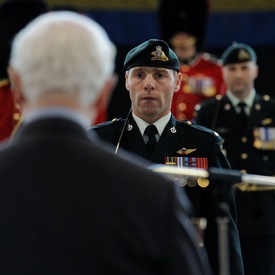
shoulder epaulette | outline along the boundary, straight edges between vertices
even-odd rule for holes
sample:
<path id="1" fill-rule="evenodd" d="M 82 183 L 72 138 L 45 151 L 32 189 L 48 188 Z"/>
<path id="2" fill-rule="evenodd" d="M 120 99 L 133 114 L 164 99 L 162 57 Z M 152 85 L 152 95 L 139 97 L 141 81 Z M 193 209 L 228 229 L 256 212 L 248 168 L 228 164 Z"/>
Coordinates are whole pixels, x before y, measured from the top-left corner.
<path id="1" fill-rule="evenodd" d="M 188 126 L 201 131 L 208 133 L 214 136 L 219 136 L 219 134 L 215 131 L 202 125 L 195 123 L 189 120 L 184 120 L 181 122 Z"/>
<path id="2" fill-rule="evenodd" d="M 104 122 L 96 125 L 91 126 L 91 128 L 97 129 L 106 127 L 112 125 L 116 124 L 116 123 L 124 121 L 122 118 L 115 118 L 109 121 Z"/>

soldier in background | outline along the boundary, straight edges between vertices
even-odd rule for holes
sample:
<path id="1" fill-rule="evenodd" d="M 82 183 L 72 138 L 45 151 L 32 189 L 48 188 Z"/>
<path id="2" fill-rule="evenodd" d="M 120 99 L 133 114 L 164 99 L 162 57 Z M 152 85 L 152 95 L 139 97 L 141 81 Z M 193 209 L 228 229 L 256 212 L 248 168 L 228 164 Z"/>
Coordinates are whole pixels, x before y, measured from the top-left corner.
<path id="1" fill-rule="evenodd" d="M 216 57 L 208 53 L 202 52 L 203 45 L 209 10 L 209 4 L 208 0 L 188 0 L 182 1 L 172 0 L 160 0 L 158 8 L 158 16 L 161 38 L 169 43 L 171 47 L 177 55 L 181 64 L 182 82 L 180 90 L 174 94 L 171 110 L 175 117 L 180 120 L 187 119 L 192 120 L 194 117 L 194 109 L 195 105 L 218 94 L 224 94 L 226 88 L 223 81 L 222 72 L 221 67 Z"/>
<path id="2" fill-rule="evenodd" d="M 258 69 L 256 53 L 251 47 L 245 44 L 239 43 L 227 48 L 222 56 L 224 76 L 228 89 L 225 96 L 203 102 L 200 106 L 196 107 L 197 111 L 196 122 L 216 130 L 222 137 L 224 141 L 223 145 L 224 151 L 233 169 L 242 171 L 245 173 L 273 176 L 275 175 L 275 103 L 269 100 L 269 96 L 261 96 L 255 91 L 254 82 L 258 75 Z M 274 187 L 268 188 L 254 186 L 248 189 L 243 189 L 243 185 L 238 186 L 236 190 L 237 224 L 240 236 L 245 272 L 246 275 L 275 275 L 275 197 Z"/>
<path id="3" fill-rule="evenodd" d="M 37 16 L 48 11 L 48 6 L 43 0 L 27 0 L 23 1 L 19 0 L 5 0 L 0 6 L 0 82 L 0 141 L 8 139 L 16 126 L 20 120 L 20 107 L 19 103 L 15 102 L 7 70 L 10 53 L 11 44 L 14 36 L 28 23 Z"/>

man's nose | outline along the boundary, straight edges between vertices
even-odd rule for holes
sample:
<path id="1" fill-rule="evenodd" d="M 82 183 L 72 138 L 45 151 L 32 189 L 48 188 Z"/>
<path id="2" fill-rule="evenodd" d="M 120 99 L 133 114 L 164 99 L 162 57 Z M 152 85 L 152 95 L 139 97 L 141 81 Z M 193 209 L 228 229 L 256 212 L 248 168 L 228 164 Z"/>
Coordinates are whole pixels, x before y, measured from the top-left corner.
<path id="1" fill-rule="evenodd" d="M 145 80 L 144 89 L 146 90 L 150 90 L 154 89 L 154 81 L 153 77 L 149 76 L 147 76 Z"/>

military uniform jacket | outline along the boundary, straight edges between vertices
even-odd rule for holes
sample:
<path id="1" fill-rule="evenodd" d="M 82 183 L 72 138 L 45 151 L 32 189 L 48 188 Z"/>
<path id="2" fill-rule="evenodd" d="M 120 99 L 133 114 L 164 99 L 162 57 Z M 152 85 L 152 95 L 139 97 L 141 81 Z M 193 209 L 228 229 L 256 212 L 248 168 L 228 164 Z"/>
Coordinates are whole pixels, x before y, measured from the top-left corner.
<path id="1" fill-rule="evenodd" d="M 154 163 L 164 163 L 165 156 L 176 156 L 180 157 L 187 156 L 197 158 L 208 158 L 208 163 L 209 167 L 218 167 L 229 168 L 229 163 L 221 151 L 221 138 L 212 131 L 189 121 L 178 121 L 172 116 L 164 130 L 151 157 L 148 152 L 142 136 L 137 125 L 131 116 L 127 124 L 121 140 L 120 147 Z M 216 216 L 217 218 L 217 200 L 214 186 L 210 183 L 209 187 L 205 188 L 195 187 L 184 187 L 194 207 L 194 215 L 198 217 L 205 217 L 207 220 L 207 227 L 204 233 L 204 237 L 205 245 L 211 265 L 214 271 L 214 274 L 218 274 L 218 246 Z M 239 238 L 235 223 L 235 210 L 234 199 L 229 191 L 230 195 L 231 207 L 229 215 L 230 219 L 229 227 L 230 243 L 230 254 L 232 274 L 243 274 L 242 258 L 240 254 Z M 118 119 L 111 122 L 108 122 L 91 127 L 89 131 L 94 131 L 103 139 L 117 145 L 118 140 L 125 123 L 125 119 Z M 176 152 L 182 149 L 197 149 L 187 155 L 182 155 Z"/>
<path id="2" fill-rule="evenodd" d="M 228 97 L 225 96 L 220 100 L 213 99 L 201 104 L 197 114 L 196 122 L 209 127 L 213 127 L 222 137 L 224 141 L 223 147 L 227 157 L 233 169 L 241 170 L 245 170 L 246 173 L 273 176 L 275 175 L 275 150 L 264 150 L 256 145 L 254 136 L 257 128 L 263 128 L 267 131 L 275 127 L 275 103 L 256 94 L 249 118 L 245 128 L 239 124 L 238 116 L 233 107 Z M 275 200 L 274 191 L 243 192 L 237 189 L 236 192 L 236 199 L 238 215 L 238 225 L 240 234 L 245 235 L 275 235 Z"/>

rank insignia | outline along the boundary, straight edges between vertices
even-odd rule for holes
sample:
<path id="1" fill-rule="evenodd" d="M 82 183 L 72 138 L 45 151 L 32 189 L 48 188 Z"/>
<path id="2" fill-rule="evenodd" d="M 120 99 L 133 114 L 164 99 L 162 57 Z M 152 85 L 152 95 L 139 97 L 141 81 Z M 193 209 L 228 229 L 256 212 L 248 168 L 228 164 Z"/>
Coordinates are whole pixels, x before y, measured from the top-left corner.
<path id="1" fill-rule="evenodd" d="M 192 149 L 182 148 L 176 152 L 179 154 L 184 155 L 185 155 L 189 154 L 197 150 L 198 149 Z"/>

